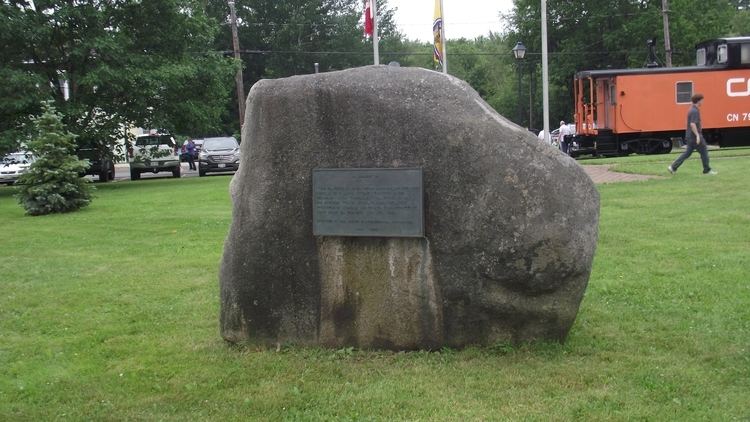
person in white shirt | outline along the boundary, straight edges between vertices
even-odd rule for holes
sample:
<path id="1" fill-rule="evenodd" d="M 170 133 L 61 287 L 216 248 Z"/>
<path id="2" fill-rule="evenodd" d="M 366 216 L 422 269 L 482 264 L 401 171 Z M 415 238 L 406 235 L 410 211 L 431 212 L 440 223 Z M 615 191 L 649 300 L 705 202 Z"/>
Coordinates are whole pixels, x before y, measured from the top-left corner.
<path id="1" fill-rule="evenodd" d="M 560 147 L 563 153 L 569 154 L 570 136 L 574 135 L 573 134 L 569 127 L 565 122 L 566 121 L 561 121 L 559 131 L 559 139 Z"/>

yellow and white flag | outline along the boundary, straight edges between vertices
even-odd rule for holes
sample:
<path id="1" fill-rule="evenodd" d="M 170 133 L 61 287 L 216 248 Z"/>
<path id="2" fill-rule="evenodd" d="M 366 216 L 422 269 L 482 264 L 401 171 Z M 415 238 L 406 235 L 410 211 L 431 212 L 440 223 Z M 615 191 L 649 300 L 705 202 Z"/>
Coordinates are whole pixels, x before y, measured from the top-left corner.
<path id="1" fill-rule="evenodd" d="M 443 66 L 444 61 L 443 52 L 444 54 L 443 45 L 443 22 L 441 0 L 435 0 L 435 4 L 433 24 L 434 48 L 434 53 L 433 57 L 436 68 Z"/>

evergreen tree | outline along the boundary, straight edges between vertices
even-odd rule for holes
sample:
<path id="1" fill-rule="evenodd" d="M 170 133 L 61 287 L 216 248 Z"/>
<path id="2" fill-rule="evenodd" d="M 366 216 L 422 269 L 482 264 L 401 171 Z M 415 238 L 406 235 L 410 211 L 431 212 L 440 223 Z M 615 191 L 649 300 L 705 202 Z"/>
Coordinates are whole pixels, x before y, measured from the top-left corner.
<path id="1" fill-rule="evenodd" d="M 87 180 L 78 175 L 86 168 L 86 162 L 78 159 L 74 156 L 75 136 L 66 130 L 62 122 L 62 117 L 55 109 L 50 100 L 42 104 L 43 114 L 32 119 L 38 135 L 30 141 L 29 148 L 35 158 L 28 171 L 19 178 L 20 187 L 18 197 L 20 203 L 29 215 L 41 215 L 74 211 L 86 206 L 91 200 L 90 187 Z"/>

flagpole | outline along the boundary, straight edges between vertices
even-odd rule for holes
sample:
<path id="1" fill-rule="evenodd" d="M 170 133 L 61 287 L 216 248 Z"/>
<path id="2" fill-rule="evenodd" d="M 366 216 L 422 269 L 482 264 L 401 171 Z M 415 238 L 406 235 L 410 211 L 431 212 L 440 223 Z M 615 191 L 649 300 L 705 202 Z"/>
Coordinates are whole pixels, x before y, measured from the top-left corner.
<path id="1" fill-rule="evenodd" d="M 446 49 L 447 41 L 445 37 L 445 21 L 444 17 L 445 13 L 444 14 L 443 0 L 440 0 L 441 22 L 442 20 L 441 31 L 441 38 L 442 44 L 441 42 L 442 55 L 443 69 L 443 73 L 447 74 L 447 60 Z"/>
<path id="2" fill-rule="evenodd" d="M 542 43 L 542 67 L 543 89 L 543 122 L 544 134 L 546 143 L 550 144 L 549 105 L 549 88 L 548 65 L 548 54 L 547 31 L 547 23 L 546 0 L 541 0 Z"/>
<path id="3" fill-rule="evenodd" d="M 372 5 L 373 27 L 373 34 L 372 39 L 373 43 L 374 65 L 380 65 L 379 58 L 379 39 L 378 30 L 377 7 L 377 0 L 372 0 Z"/>

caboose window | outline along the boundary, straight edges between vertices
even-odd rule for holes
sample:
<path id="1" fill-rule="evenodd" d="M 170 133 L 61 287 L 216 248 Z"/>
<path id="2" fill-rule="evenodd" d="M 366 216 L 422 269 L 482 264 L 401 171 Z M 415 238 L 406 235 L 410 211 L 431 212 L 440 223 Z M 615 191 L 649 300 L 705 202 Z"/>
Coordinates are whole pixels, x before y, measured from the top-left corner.
<path id="1" fill-rule="evenodd" d="M 728 49 L 726 44 L 725 44 L 718 46 L 717 55 L 717 63 L 723 64 L 727 63 L 728 59 Z"/>
<path id="2" fill-rule="evenodd" d="M 740 60 L 741 64 L 750 64 L 750 43 L 746 43 L 748 44 L 742 44 L 741 47 L 740 56 Z"/>
<path id="3" fill-rule="evenodd" d="M 676 82 L 676 103 L 691 103 L 691 98 L 693 94 L 693 83 L 690 81 L 686 82 Z"/>
<path id="4" fill-rule="evenodd" d="M 696 50 L 696 64 L 699 66 L 705 66 L 706 64 L 706 50 L 705 48 L 701 48 Z"/>

